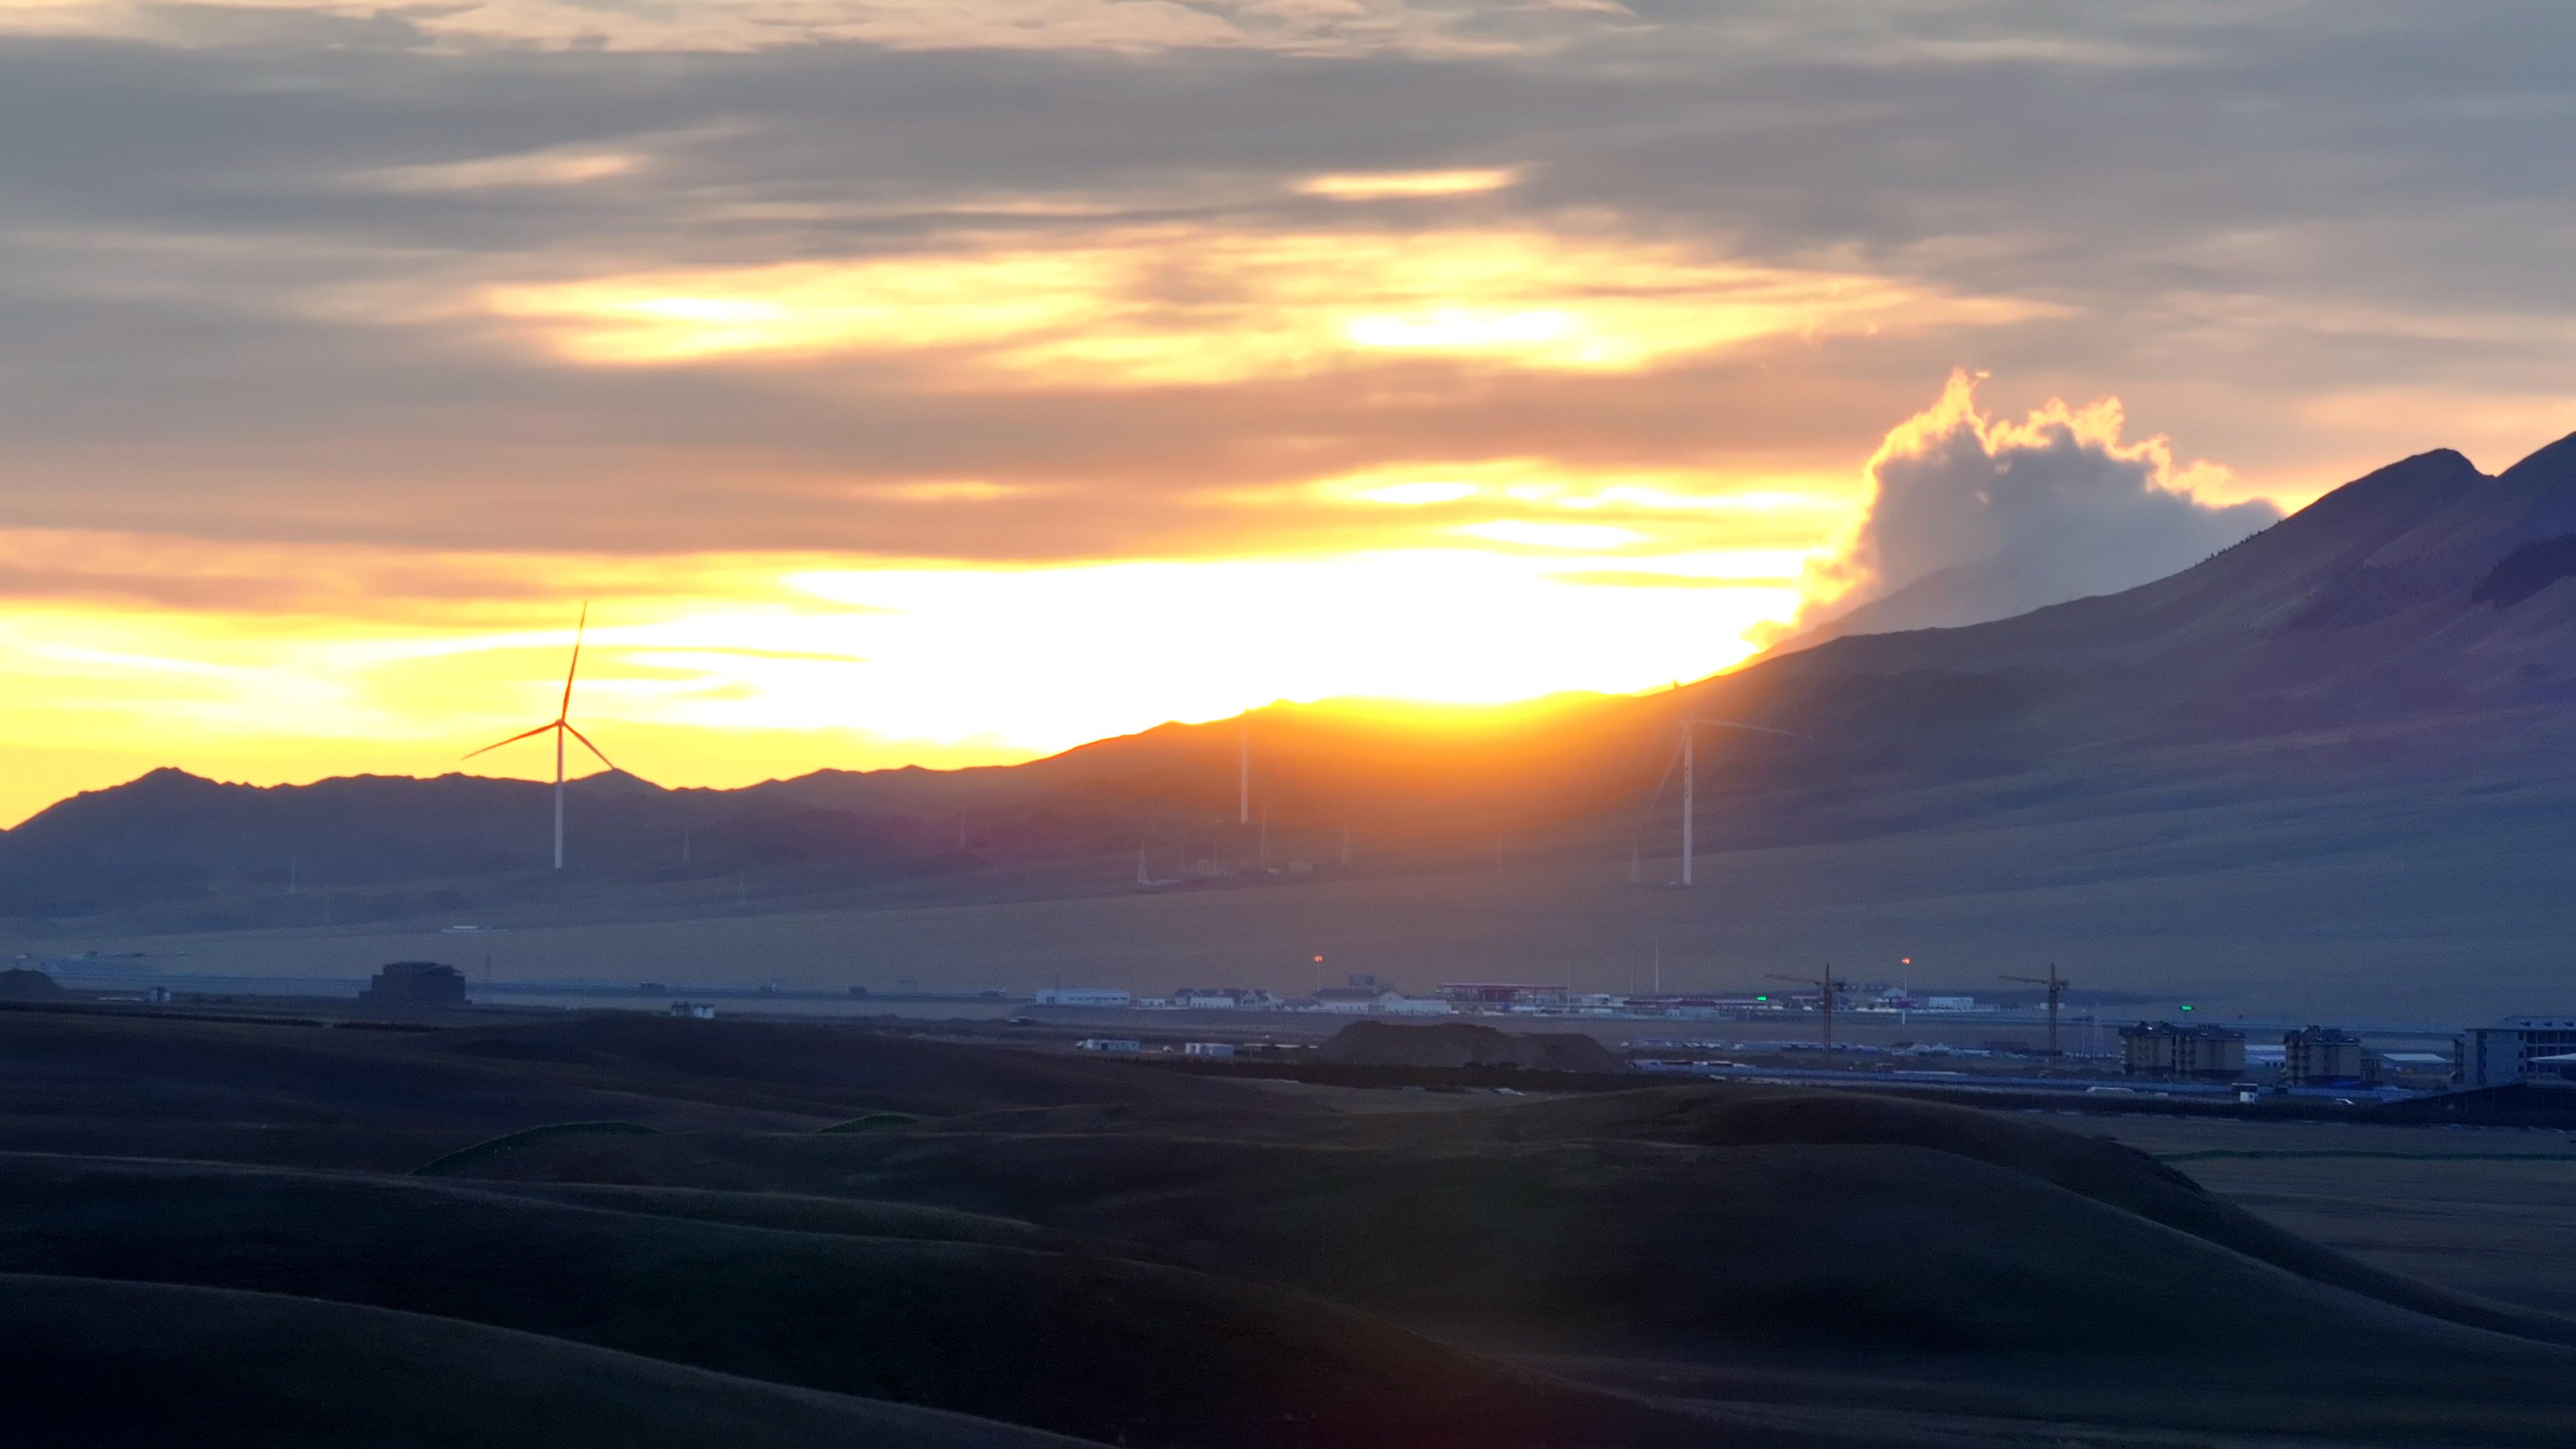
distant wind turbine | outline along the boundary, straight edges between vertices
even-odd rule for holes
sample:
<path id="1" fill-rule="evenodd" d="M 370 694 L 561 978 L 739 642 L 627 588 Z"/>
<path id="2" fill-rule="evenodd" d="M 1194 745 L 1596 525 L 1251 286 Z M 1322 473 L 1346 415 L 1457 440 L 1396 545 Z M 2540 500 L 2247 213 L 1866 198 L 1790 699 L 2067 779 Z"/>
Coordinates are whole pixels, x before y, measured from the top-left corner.
<path id="1" fill-rule="evenodd" d="M 1698 727 L 1723 728 L 1795 738 L 1806 738 L 1795 732 L 1730 720 L 1683 715 L 1680 720 L 1680 740 L 1649 802 L 1647 812 L 1649 819 L 1677 763 L 1681 774 L 1681 816 L 1680 885 L 1693 886 L 1695 850 L 1695 740 Z M 1632 858 L 1632 883 L 1638 874 Z M 1681 687 L 1677 682 L 1673 687 L 1677 696 Z"/>
<path id="2" fill-rule="evenodd" d="M 564 869 L 565 735 L 577 740 L 611 770 L 617 769 L 601 750 L 568 721 L 569 709 L 583 636 L 586 632 L 587 602 L 582 606 L 558 716 L 553 721 L 478 749 L 463 757 L 469 759 L 513 743 L 552 731 L 555 735 L 555 758 L 553 863 L 556 870 Z"/>

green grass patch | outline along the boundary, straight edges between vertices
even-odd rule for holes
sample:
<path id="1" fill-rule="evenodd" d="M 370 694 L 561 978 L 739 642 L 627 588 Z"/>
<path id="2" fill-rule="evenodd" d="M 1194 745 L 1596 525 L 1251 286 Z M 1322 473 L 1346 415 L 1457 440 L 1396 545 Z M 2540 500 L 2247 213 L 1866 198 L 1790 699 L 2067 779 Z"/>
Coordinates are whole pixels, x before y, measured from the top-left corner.
<path id="1" fill-rule="evenodd" d="M 2576 1153 L 2472 1153 L 2410 1152 L 2352 1149 L 2203 1149 L 2155 1155 L 2158 1162 L 2173 1163 L 2218 1160 L 2267 1160 L 2356 1159 L 2416 1161 L 2556 1162 L 2576 1162 Z"/>
<path id="2" fill-rule="evenodd" d="M 869 1113 L 818 1129 L 818 1134 L 839 1134 L 864 1133 L 892 1130 L 916 1124 L 923 1119 L 914 1114 L 887 1111 Z"/>
<path id="3" fill-rule="evenodd" d="M 455 1172 L 531 1143 L 567 1135 L 658 1135 L 655 1129 L 638 1123 L 622 1121 L 591 1121 L 550 1124 L 510 1133 L 447 1154 L 413 1169 L 409 1176 L 439 1176 Z"/>

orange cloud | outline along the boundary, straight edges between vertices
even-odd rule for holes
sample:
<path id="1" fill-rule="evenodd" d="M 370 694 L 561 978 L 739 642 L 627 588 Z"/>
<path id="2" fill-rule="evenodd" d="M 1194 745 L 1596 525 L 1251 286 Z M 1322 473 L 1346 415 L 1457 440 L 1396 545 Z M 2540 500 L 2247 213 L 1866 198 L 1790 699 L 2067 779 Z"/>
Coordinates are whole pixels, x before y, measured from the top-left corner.
<path id="1" fill-rule="evenodd" d="M 2023 300 L 1958 296 L 1921 284 L 1859 273 L 1758 266 L 1682 245 L 1509 228 L 1402 234 L 1363 231 L 1266 233 L 1170 226 L 1097 230 L 1042 247 L 1016 235 L 958 236 L 934 252 L 724 269 L 667 270 L 489 287 L 476 303 L 576 363 L 628 366 L 831 355 L 912 355 L 947 366 L 960 379 L 1014 379 L 1072 387 L 1212 383 L 1306 375 L 1415 358 L 1554 372 L 1629 372 L 1761 341 L 2015 322 L 2046 310 Z"/>
<path id="2" fill-rule="evenodd" d="M 1299 194 L 1349 201 L 1432 198 L 1485 193 L 1507 188 L 1518 182 L 1518 170 L 1514 168 L 1404 172 L 1323 174 L 1302 179 L 1292 188 Z"/>

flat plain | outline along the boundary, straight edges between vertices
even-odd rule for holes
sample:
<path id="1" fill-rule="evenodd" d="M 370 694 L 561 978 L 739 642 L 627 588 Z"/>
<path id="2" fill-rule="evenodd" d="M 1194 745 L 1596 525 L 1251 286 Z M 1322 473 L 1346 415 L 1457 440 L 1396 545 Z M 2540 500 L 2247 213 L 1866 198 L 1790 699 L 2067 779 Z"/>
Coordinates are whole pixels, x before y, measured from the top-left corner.
<path id="1" fill-rule="evenodd" d="M 2576 1310 L 2576 1136 L 2545 1130 L 2244 1122 L 2220 1118 L 2105 1118 L 2094 1130 L 2158 1156 L 2218 1194 L 2285 1228 L 2388 1270 L 2494 1299 L 2562 1313 Z"/>

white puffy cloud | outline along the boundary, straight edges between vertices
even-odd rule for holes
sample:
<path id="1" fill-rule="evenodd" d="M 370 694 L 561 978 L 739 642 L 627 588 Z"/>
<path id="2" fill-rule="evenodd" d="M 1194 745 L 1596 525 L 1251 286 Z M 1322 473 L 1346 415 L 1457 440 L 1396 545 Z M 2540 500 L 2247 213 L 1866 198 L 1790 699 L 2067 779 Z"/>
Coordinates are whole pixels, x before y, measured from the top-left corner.
<path id="1" fill-rule="evenodd" d="M 1938 403 L 1891 430 L 1868 464 L 1871 499 L 1846 547 L 1810 574 L 1811 603 L 1800 621 L 1824 635 L 1950 626 L 2006 617 L 2067 599 L 2128 589 L 2180 570 L 2278 519 L 2280 511 L 2268 502 L 2211 503 L 2202 495 L 2226 479 L 2225 469 L 2204 462 L 2178 468 L 2164 436 L 2123 442 L 2124 412 L 2116 397 L 2076 408 L 2054 399 L 2018 423 L 1980 411 L 1973 392 L 1982 375 L 1953 372 Z"/>

